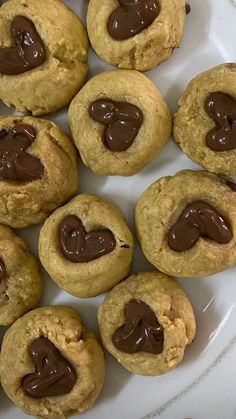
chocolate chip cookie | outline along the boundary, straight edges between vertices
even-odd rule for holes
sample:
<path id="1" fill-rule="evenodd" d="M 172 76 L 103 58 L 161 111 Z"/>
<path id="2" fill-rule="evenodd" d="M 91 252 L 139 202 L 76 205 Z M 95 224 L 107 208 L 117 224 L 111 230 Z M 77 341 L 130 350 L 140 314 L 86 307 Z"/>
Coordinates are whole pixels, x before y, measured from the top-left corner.
<path id="1" fill-rule="evenodd" d="M 236 263 L 236 186 L 232 181 L 204 171 L 198 171 L 184 170 L 172 177 L 168 176 L 160 179 L 150 186 L 144 193 L 137 204 L 135 216 L 137 234 L 144 253 L 147 258 L 156 268 L 170 275 L 181 277 L 202 277 L 211 275 L 224 270 Z"/>
<path id="2" fill-rule="evenodd" d="M 213 68 L 199 75 L 192 80 L 179 102 L 179 108 L 174 118 L 174 137 L 176 141 L 187 155 L 196 163 L 215 173 L 236 175 L 236 64 L 232 63 L 230 64 L 223 64 Z"/>
<path id="3" fill-rule="evenodd" d="M 64 306 L 49 306 L 40 308 L 27 313 L 13 324 L 4 336 L 1 350 L 0 363 L 1 384 L 9 398 L 21 409 L 27 414 L 43 418 L 66 418 L 73 414 L 80 413 L 86 410 L 92 406 L 100 393 L 103 384 L 105 367 L 103 352 L 93 332 L 86 329 L 83 324 L 80 316 L 71 308 Z"/>
<path id="4" fill-rule="evenodd" d="M 78 297 L 93 297 L 109 289 L 127 276 L 130 270 L 133 252 L 133 242 L 132 235 L 120 210 L 112 203 L 92 194 L 81 194 L 63 207 L 56 210 L 46 221 L 40 233 L 39 242 L 39 256 L 44 267 L 54 281 L 62 288 L 71 294 Z"/>
<path id="5" fill-rule="evenodd" d="M 170 135 L 172 122 L 168 107 L 157 87 L 144 75 L 133 70 L 115 70 L 102 73 L 90 80 L 73 100 L 69 109 L 69 118 L 73 138 L 85 165 L 99 175 L 116 175 L 129 176 L 138 172 L 158 154 L 166 143 Z"/>
<path id="6" fill-rule="evenodd" d="M 179 47 L 183 36 L 184 26 L 186 17 L 185 0 L 102 0 L 90 0 L 88 8 L 87 21 L 88 35 L 93 48 L 100 57 L 109 64 L 117 65 L 121 68 L 126 68 L 135 69 L 141 71 L 146 71 L 156 66 L 163 61 L 171 57 L 174 48 Z"/>
<path id="7" fill-rule="evenodd" d="M 53 123 L 49 121 L 30 117 L 20 117 L 10 116 L 8 117 L 0 117 L 0 223 L 7 224 L 16 228 L 21 228 L 44 221 L 44 220 L 50 212 L 60 205 L 76 191 L 78 186 L 78 176 L 76 152 L 69 138 Z"/>
<path id="8" fill-rule="evenodd" d="M 68 104 L 84 82 L 87 74 L 87 64 L 88 42 L 86 32 L 80 19 L 59 0 L 14 0 L 10 0 L 3 4 L 0 10 L 0 98 L 6 105 L 15 107 L 18 111 L 40 115 L 55 111 Z"/>
<path id="9" fill-rule="evenodd" d="M 157 272 L 143 272 L 132 276 L 114 288 L 108 295 L 100 306 L 98 312 L 98 319 L 102 340 L 105 347 L 123 366 L 133 373 L 148 376 L 154 376 L 164 374 L 176 367 L 182 360 L 186 347 L 193 341 L 196 331 L 196 324 L 192 306 L 184 292 L 174 279 L 156 271 Z"/>
<path id="10" fill-rule="evenodd" d="M 26 243 L 9 228 L 0 224 L 0 326 L 4 326 L 10 324 L 26 312 L 38 305 L 41 296 L 42 288 L 42 279 L 36 259 L 29 251 Z"/>

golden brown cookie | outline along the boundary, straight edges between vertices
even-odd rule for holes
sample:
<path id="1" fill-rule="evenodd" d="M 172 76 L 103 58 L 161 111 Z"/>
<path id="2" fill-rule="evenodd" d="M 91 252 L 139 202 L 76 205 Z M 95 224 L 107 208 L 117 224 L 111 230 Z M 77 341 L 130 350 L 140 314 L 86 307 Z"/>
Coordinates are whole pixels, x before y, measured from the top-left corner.
<path id="1" fill-rule="evenodd" d="M 170 137 L 172 123 L 170 114 L 167 104 L 156 86 L 145 76 L 133 70 L 115 70 L 102 73 L 90 80 L 73 100 L 69 109 L 69 119 L 73 138 L 85 165 L 99 175 L 116 175 L 129 176 L 138 172 L 153 159 L 157 156 Z"/>
<path id="2" fill-rule="evenodd" d="M 196 171 L 186 170 L 178 173 L 174 177 L 167 176 L 156 181 L 144 192 L 137 204 L 135 215 L 136 228 L 139 241 L 146 257 L 156 268 L 170 275 L 181 277 L 202 277 L 215 274 L 228 268 L 236 263 L 236 185 L 228 180 L 204 171 Z"/>
<path id="3" fill-rule="evenodd" d="M 88 68 L 87 64 L 88 44 L 86 32 L 80 19 L 60 0 L 14 0 L 10 0 L 2 5 L 0 13 L 0 98 L 6 105 L 15 107 L 18 111 L 40 115 L 55 111 L 67 105 L 83 84 L 86 77 Z M 24 32 L 26 38 L 21 39 Z"/>
<path id="4" fill-rule="evenodd" d="M 0 117 L 0 223 L 7 224 L 16 228 L 21 228 L 44 221 L 48 214 L 70 197 L 77 190 L 78 184 L 78 174 L 76 152 L 69 138 L 53 123 L 49 121 L 30 117 L 22 117 L 11 116 L 7 117 Z"/>
<path id="5" fill-rule="evenodd" d="M 42 279 L 36 259 L 29 251 L 27 246 L 23 240 L 19 237 L 8 227 L 0 225 L 0 325 L 3 326 L 10 324 L 26 312 L 38 305 L 42 291 Z"/>
<path id="6" fill-rule="evenodd" d="M 135 69 L 141 71 L 146 71 L 156 66 L 163 61 L 171 57 L 174 48 L 179 47 L 183 36 L 185 18 L 186 20 L 185 0 L 159 0 L 132 2 L 125 0 L 90 0 L 88 8 L 87 21 L 88 34 L 91 44 L 98 56 L 108 63 L 113 65 L 117 65 L 121 68 Z"/>
<path id="7" fill-rule="evenodd" d="M 157 272 L 143 272 L 132 276 L 114 288 L 108 295 L 100 306 L 98 312 L 98 319 L 102 340 L 105 347 L 125 368 L 136 374 L 151 376 L 161 375 L 175 368 L 182 360 L 186 347 L 193 341 L 196 331 L 196 324 L 192 306 L 184 292 L 174 279 L 156 271 Z"/>
<path id="8" fill-rule="evenodd" d="M 45 222 L 39 236 L 39 256 L 42 264 L 53 280 L 64 290 L 77 297 L 93 297 L 109 289 L 127 276 L 130 271 L 133 252 L 133 238 L 125 220 L 119 209 L 112 203 L 92 194 L 81 194 L 62 207 L 56 210 Z"/>
<path id="9" fill-rule="evenodd" d="M 187 155 L 196 163 L 204 167 L 210 171 L 222 174 L 229 174 L 236 175 L 236 64 L 231 63 L 220 65 L 200 74 L 191 81 L 179 102 L 179 108 L 174 118 L 174 137 L 176 141 Z"/>
<path id="10" fill-rule="evenodd" d="M 42 418 L 66 418 L 73 414 L 80 413 L 86 410 L 92 406 L 100 393 L 103 384 L 105 367 L 103 352 L 93 332 L 86 329 L 83 324 L 80 316 L 71 308 L 64 306 L 50 306 L 33 310 L 16 321 L 5 334 L 2 345 L 0 359 L 0 366 L 1 384 L 9 398 L 22 410 L 27 414 Z"/>

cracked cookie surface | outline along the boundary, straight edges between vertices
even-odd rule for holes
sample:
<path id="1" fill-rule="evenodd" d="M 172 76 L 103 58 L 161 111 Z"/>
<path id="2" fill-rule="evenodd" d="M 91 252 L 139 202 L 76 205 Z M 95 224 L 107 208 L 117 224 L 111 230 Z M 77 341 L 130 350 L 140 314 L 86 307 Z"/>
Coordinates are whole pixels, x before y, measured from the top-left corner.
<path id="1" fill-rule="evenodd" d="M 0 286 L 0 325 L 5 326 L 10 324 L 26 312 L 38 305 L 42 291 L 42 278 L 40 273 L 38 264 L 35 258 L 29 251 L 26 243 L 9 228 L 0 224 L 0 260 L 4 270 L 4 275 L 1 275 Z"/>
<path id="2" fill-rule="evenodd" d="M 120 211 L 113 203 L 92 194 L 81 194 L 64 206 L 56 210 L 45 222 L 41 230 L 39 238 L 39 256 L 42 264 L 53 280 L 63 289 L 75 296 L 80 297 L 93 297 L 109 289 L 127 276 L 130 270 L 133 253 L 133 240 L 132 235 L 123 216 Z M 95 259 L 85 262 L 75 262 L 68 259 L 63 253 L 60 238 L 60 227 L 65 217 L 73 215 L 81 221 L 84 228 L 88 233 L 95 230 L 100 231 L 105 229 L 111 232 L 115 240 L 115 246 L 113 250 Z M 71 235 L 78 236 L 78 241 L 75 246 L 80 245 L 80 236 L 74 227 L 71 231 Z"/>
<path id="3" fill-rule="evenodd" d="M 204 108 L 205 102 L 209 94 L 219 92 L 229 95 L 232 99 L 236 100 L 236 63 L 229 63 L 220 65 L 200 74 L 191 81 L 183 95 L 179 101 L 179 107 L 177 112 L 174 117 L 173 128 L 174 136 L 175 140 L 186 154 L 196 163 L 210 171 L 215 173 L 236 175 L 236 148 L 226 151 L 217 151 L 213 150 L 207 146 L 206 141 L 207 134 L 216 127 L 216 122 L 207 114 Z"/>
<path id="4" fill-rule="evenodd" d="M 9 398 L 21 409 L 26 413 L 41 418 L 57 418 L 66 419 L 71 415 L 81 413 L 92 406 L 100 393 L 103 384 L 105 368 L 104 355 L 100 345 L 94 333 L 86 329 L 83 324 L 82 319 L 76 311 L 66 306 L 49 306 L 39 308 L 28 313 L 16 321 L 5 334 L 1 349 L 0 364 L 1 383 Z M 40 337 L 47 338 L 57 349 L 61 354 L 71 365 L 76 375 L 76 381 L 72 389 L 69 393 L 54 397 L 35 398 L 27 396 L 21 384 L 24 377 L 35 372 L 35 365 L 29 354 L 29 346 Z"/>
<path id="5" fill-rule="evenodd" d="M 236 193 L 229 185 L 225 179 L 204 171 L 199 171 L 183 170 L 172 177 L 168 176 L 160 179 L 153 183 L 142 195 L 137 204 L 135 214 L 136 231 L 143 251 L 148 260 L 158 269 L 167 274 L 180 277 L 202 277 L 211 275 L 225 270 L 236 263 Z M 196 201 L 203 201 L 210 205 L 227 221 L 232 233 L 232 239 L 226 244 L 220 244 L 205 237 L 200 237 L 194 246 L 186 251 L 175 251 L 168 245 L 168 234 L 170 230 L 175 224 L 186 207 Z"/>
<path id="6" fill-rule="evenodd" d="M 10 31 L 10 27 L 12 20 L 15 16 L 24 16 L 32 21 L 44 44 L 46 52 L 46 60 L 42 65 L 24 73 L 16 75 L 5 75 L 0 72 L 0 99 L 9 106 L 13 106 L 19 111 L 36 115 L 41 115 L 58 110 L 69 103 L 72 98 L 78 91 L 84 82 L 86 77 L 88 68 L 87 63 L 88 44 L 87 35 L 80 18 L 71 11 L 59 0 L 43 0 L 39 2 L 36 0 L 10 0 L 1 6 L 0 15 L 0 48 L 11 48 L 13 40 Z"/>
<path id="7" fill-rule="evenodd" d="M 35 131 L 36 137 L 32 144 L 27 148 L 27 152 L 39 159 L 44 169 L 42 178 L 34 181 L 28 182 L 5 180 L 0 180 L 0 223 L 6 224 L 16 228 L 21 228 L 42 222 L 54 209 L 60 205 L 76 191 L 78 186 L 78 175 L 76 151 L 70 139 L 53 123 L 49 121 L 30 117 L 20 117 L 10 116 L 0 118 L 0 130 L 8 131 L 19 124 L 29 124 Z"/>
<path id="8" fill-rule="evenodd" d="M 161 63 L 163 61 L 171 57 L 174 48 L 179 47 L 183 36 L 185 18 L 186 20 L 185 0 L 159 0 L 158 3 L 160 8 L 160 12 L 151 25 L 133 37 L 121 41 L 113 38 L 108 31 L 108 24 L 109 18 L 112 13 L 119 5 L 118 0 L 90 0 L 88 8 L 87 21 L 88 35 L 93 48 L 100 57 L 109 64 L 116 65 L 121 68 L 131 69 L 135 69 L 139 71 L 147 71 Z"/>
<path id="9" fill-rule="evenodd" d="M 157 271 L 155 272 L 142 272 L 132 276 L 118 285 L 108 294 L 103 303 L 99 306 L 98 315 L 99 326 L 103 343 L 105 347 L 125 368 L 134 373 L 149 376 L 161 375 L 175 368 L 182 360 L 187 345 L 191 343 L 195 336 L 196 330 L 196 325 L 193 310 L 190 302 L 182 289 L 174 279 Z M 125 305 L 134 299 L 147 305 L 154 313 L 164 332 L 163 352 L 156 354 L 141 351 L 134 353 L 126 353 L 119 350 L 113 344 L 112 337 L 115 331 L 125 323 Z"/>
<path id="10" fill-rule="evenodd" d="M 69 115 L 70 125 L 74 141 L 79 151 L 84 164 L 97 174 L 102 175 L 116 175 L 129 176 L 138 172 L 153 159 L 157 156 L 168 140 L 171 132 L 172 121 L 169 109 L 162 95 L 156 86 L 145 76 L 133 70 L 115 70 L 102 73 L 90 80 L 73 100 L 69 109 Z M 136 136 L 131 146 L 124 151 L 117 152 L 107 148 L 104 142 L 104 125 L 92 119 L 89 113 L 89 107 L 94 101 L 108 99 L 117 102 L 123 102 L 131 104 L 137 107 L 142 114 L 142 123 Z"/>

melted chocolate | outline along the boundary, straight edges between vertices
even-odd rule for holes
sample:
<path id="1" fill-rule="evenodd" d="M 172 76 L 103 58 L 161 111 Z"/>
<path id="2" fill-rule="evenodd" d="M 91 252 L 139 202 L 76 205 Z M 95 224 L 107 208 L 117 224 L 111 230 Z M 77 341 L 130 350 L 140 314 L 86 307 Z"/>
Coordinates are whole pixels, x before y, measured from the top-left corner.
<path id="1" fill-rule="evenodd" d="M 0 180 L 6 180 L 28 182 L 42 178 L 44 172 L 44 168 L 39 159 L 29 154 L 25 151 L 33 142 L 36 136 L 35 129 L 31 126 L 26 124 L 20 123 L 7 132 L 5 129 L 0 131 Z"/>
<path id="2" fill-rule="evenodd" d="M 197 242 L 200 237 L 207 238 L 212 240 L 220 244 L 224 244 L 229 243 L 232 238 L 232 232 L 230 226 L 222 216 L 210 205 L 202 201 L 196 201 L 186 207 L 173 227 L 169 230 L 168 239 L 168 244 L 170 248 L 177 252 L 182 252 L 191 249 Z"/>
<path id="3" fill-rule="evenodd" d="M 119 0 L 120 6 L 115 9 L 110 16 L 108 23 L 108 31 L 111 36 L 115 39 L 119 40 L 123 40 L 128 39 L 136 35 L 146 28 L 151 25 L 159 14 L 160 10 L 159 2 L 156 0 Z"/>
<path id="4" fill-rule="evenodd" d="M 61 223 L 59 230 L 60 234 L 60 241 L 61 249 L 65 257 L 69 260 L 73 262 L 79 263 L 88 262 L 98 258 L 109 253 L 113 251 L 116 246 L 116 242 L 114 237 L 111 231 L 107 230 L 101 230 L 86 232 L 86 231 L 81 221 L 78 217 L 73 215 L 70 215 L 65 217 Z"/>
<path id="5" fill-rule="evenodd" d="M 229 187 L 230 187 L 233 192 L 236 192 L 236 184 L 233 180 L 231 181 L 232 180 L 227 180 L 226 182 Z"/>
<path id="6" fill-rule="evenodd" d="M 189 4 L 186 4 L 185 8 L 186 12 L 186 16 L 187 15 L 191 12 L 191 8 Z"/>
<path id="7" fill-rule="evenodd" d="M 115 102 L 108 99 L 103 101 L 103 99 L 92 102 L 89 108 L 89 114 L 94 120 L 106 126 L 104 137 L 104 143 L 107 148 L 115 152 L 121 152 L 127 150 L 133 143 L 137 135 L 143 121 L 143 117 L 141 111 L 134 105 L 124 102 Z"/>
<path id="8" fill-rule="evenodd" d="M 236 148 L 236 102 L 233 98 L 226 94 L 220 92 L 210 93 L 205 102 L 205 110 L 210 117 L 216 122 L 216 127 L 207 134 L 206 141 L 207 146 L 211 149 L 219 152 L 228 151 Z"/>
<path id="9" fill-rule="evenodd" d="M 0 257 L 0 283 L 4 280 L 6 276 L 6 272 L 5 265 L 2 259 Z"/>
<path id="10" fill-rule="evenodd" d="M 51 341 L 44 337 L 40 337 L 32 342 L 29 348 L 29 352 L 36 368 L 36 372 L 25 376 L 22 381 L 22 386 L 26 395 L 38 399 L 46 397 L 53 397 L 67 394 L 71 391 L 77 380 L 75 371 L 69 361 L 65 359 Z"/>
<path id="11" fill-rule="evenodd" d="M 11 25 L 11 32 L 15 45 L 14 47 L 6 48 L 0 48 L 0 73 L 8 75 L 17 75 L 35 68 L 44 63 L 46 56 L 44 45 L 33 23 L 27 18 L 23 16 L 17 16 L 13 18 Z"/>
<path id="12" fill-rule="evenodd" d="M 149 306 L 143 302 L 132 298 L 125 306 L 125 324 L 119 328 L 113 333 L 112 340 L 115 347 L 120 351 L 127 353 L 134 353 L 142 351 L 154 354 L 159 354 L 163 352 L 164 336 L 163 328 L 158 321 L 155 314 Z"/>

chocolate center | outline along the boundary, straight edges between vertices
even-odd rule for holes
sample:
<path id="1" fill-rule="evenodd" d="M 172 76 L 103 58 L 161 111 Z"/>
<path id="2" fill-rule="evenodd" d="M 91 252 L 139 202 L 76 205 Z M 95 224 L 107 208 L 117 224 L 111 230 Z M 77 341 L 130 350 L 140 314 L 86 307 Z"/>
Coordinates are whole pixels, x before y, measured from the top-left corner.
<path id="1" fill-rule="evenodd" d="M 168 237 L 168 244 L 170 248 L 177 252 L 182 252 L 191 249 L 197 242 L 200 237 L 207 238 L 212 240 L 220 244 L 224 244 L 229 243 L 232 238 L 232 232 L 230 226 L 222 216 L 210 205 L 202 201 L 196 201 L 186 207 L 173 227 L 169 230 Z"/>
<path id="2" fill-rule="evenodd" d="M 87 233 L 81 221 L 78 217 L 73 215 L 69 215 L 64 218 L 60 225 L 59 231 L 60 235 L 60 241 L 61 249 L 65 257 L 69 260 L 73 262 L 79 263 L 88 262 L 98 258 L 109 253 L 113 251 L 116 246 L 116 241 L 111 231 L 107 230 L 100 230 L 88 232 Z"/>
<path id="3" fill-rule="evenodd" d="M 159 354 L 163 352 L 164 336 L 163 328 L 158 321 L 155 314 L 149 306 L 143 302 L 132 298 L 125 306 L 125 324 L 119 328 L 113 333 L 112 338 L 113 345 L 120 351 L 127 353 L 134 353 L 142 351 L 154 354 Z"/>
<path id="4" fill-rule="evenodd" d="M 36 372 L 25 376 L 22 381 L 22 386 L 26 395 L 35 398 L 53 397 L 67 394 L 71 391 L 77 380 L 75 371 L 72 366 L 61 354 L 51 341 L 44 337 L 40 337 L 33 341 L 29 347 L 29 353 L 36 367 Z"/>
<path id="5" fill-rule="evenodd" d="M 120 6 L 115 9 L 112 13 L 109 18 L 108 25 L 108 31 L 111 36 L 115 39 L 120 40 L 125 40 L 130 38 L 136 35 L 149 26 L 150 26 L 159 14 L 160 10 L 159 2 L 156 0 L 119 0 Z"/>
<path id="6" fill-rule="evenodd" d="M 89 111 L 90 117 L 96 121 L 106 126 L 104 134 L 104 144 L 110 151 L 119 152 L 126 151 L 133 143 L 137 135 L 143 121 L 143 117 L 141 111 L 134 105 L 124 102 L 115 102 L 108 99 L 106 100 L 97 100 L 90 104 Z"/>
<path id="7" fill-rule="evenodd" d="M 231 150 L 236 148 L 236 101 L 228 95 L 220 92 L 210 93 L 205 102 L 205 110 L 208 115 L 216 122 L 216 127 L 207 134 L 206 139 L 206 143 L 209 148 L 215 151 L 222 152 Z"/>
<path id="8" fill-rule="evenodd" d="M 8 75 L 17 75 L 35 68 L 44 63 L 46 56 L 44 45 L 33 23 L 27 18 L 23 16 L 17 16 L 13 18 L 11 25 L 11 32 L 15 45 L 14 47 L 6 48 L 0 48 L 0 73 Z"/>
<path id="9" fill-rule="evenodd" d="M 39 159 L 25 152 L 25 151 L 33 142 L 36 136 L 35 130 L 32 126 L 25 124 L 18 124 L 9 131 L 4 130 L 0 130 L 0 180 L 6 180 L 28 182 L 42 178 L 44 172 L 44 168 Z"/>
<path id="10" fill-rule="evenodd" d="M 6 272 L 5 265 L 2 259 L 0 257 L 0 283 L 4 280 L 6 276 Z"/>

